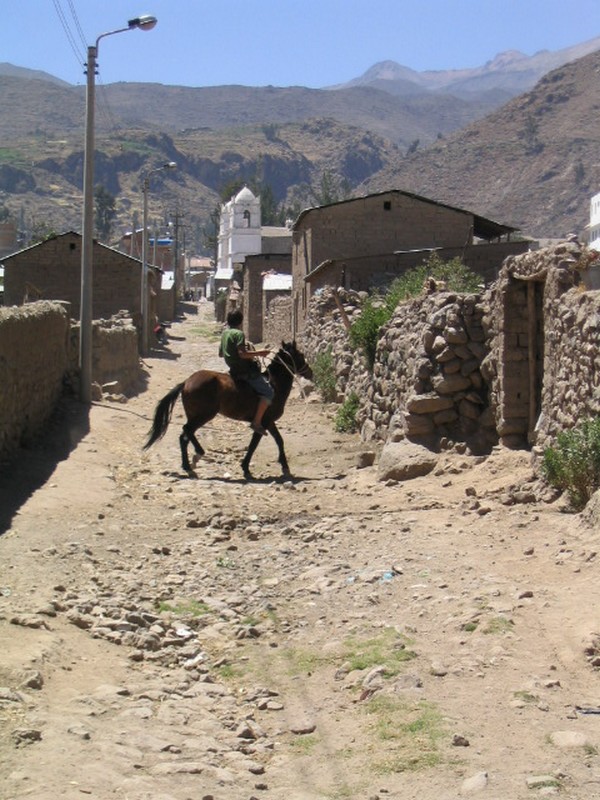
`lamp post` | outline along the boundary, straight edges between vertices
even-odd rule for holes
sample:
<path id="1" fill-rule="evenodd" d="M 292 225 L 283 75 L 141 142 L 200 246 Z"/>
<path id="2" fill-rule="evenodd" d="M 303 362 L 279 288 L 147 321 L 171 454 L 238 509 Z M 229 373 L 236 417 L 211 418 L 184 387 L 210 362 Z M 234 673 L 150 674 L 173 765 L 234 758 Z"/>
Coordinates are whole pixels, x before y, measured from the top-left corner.
<path id="1" fill-rule="evenodd" d="M 148 231 L 148 195 L 151 175 L 162 170 L 176 168 L 176 162 L 168 162 L 158 167 L 151 170 L 145 175 L 143 183 L 143 215 L 142 248 L 141 290 L 140 294 L 141 298 L 141 347 L 142 355 L 147 355 L 149 347 L 148 344 L 148 314 L 149 310 L 148 283 L 147 247 Z"/>
<path id="2" fill-rule="evenodd" d="M 127 27 L 103 33 L 96 40 L 95 46 L 88 46 L 86 68 L 87 75 L 86 98 L 86 113 L 84 155 L 82 241 L 81 272 L 80 331 L 79 365 L 80 369 L 80 398 L 83 403 L 91 404 L 92 362 L 92 322 L 93 318 L 92 291 L 93 256 L 93 215 L 94 211 L 93 190 L 94 174 L 95 80 L 99 42 L 104 37 L 133 29 L 150 30 L 158 23 L 154 16 L 145 15 L 128 21 Z"/>

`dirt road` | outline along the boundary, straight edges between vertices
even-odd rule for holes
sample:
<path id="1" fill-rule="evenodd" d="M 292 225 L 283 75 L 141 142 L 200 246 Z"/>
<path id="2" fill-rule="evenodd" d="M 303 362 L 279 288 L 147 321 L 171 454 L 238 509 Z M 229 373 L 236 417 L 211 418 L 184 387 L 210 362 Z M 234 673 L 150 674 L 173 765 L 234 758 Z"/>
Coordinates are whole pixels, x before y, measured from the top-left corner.
<path id="1" fill-rule="evenodd" d="M 169 346 L 147 359 L 148 391 L 126 402 L 94 403 L 87 420 L 76 407 L 68 408 L 41 447 L 25 455 L 0 482 L 5 532 L 0 537 L 0 798 L 126 798 L 130 800 L 327 800 L 372 798 L 446 800 L 473 795 L 495 800 L 557 795 L 578 800 L 600 797 L 600 695 L 595 632 L 600 631 L 597 533 L 556 504 L 537 503 L 526 490 L 509 506 L 508 486 L 526 487 L 532 478 L 526 455 L 499 450 L 483 461 L 455 453 L 443 457 L 433 475 L 400 484 L 378 482 L 376 467 L 356 468 L 359 438 L 334 432 L 331 409 L 295 393 L 280 424 L 294 479 L 281 480 L 273 442 L 265 439 L 253 459 L 254 482 L 244 482 L 239 464 L 249 437 L 248 426 L 218 418 L 200 435 L 207 452 L 193 480 L 180 471 L 178 438 L 183 417 L 178 404 L 166 437 L 147 452 L 141 451 L 155 404 L 168 390 L 198 367 L 220 367 L 210 305 L 188 306 L 184 320 L 172 326 Z"/>

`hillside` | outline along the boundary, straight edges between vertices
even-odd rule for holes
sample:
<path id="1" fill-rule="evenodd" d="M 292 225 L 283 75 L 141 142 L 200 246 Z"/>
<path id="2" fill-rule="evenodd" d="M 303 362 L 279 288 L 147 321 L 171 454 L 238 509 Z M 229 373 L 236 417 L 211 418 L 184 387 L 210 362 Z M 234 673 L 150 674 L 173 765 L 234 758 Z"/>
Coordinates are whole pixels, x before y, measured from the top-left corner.
<path id="1" fill-rule="evenodd" d="M 587 222 L 589 198 L 598 187 L 596 114 L 600 57 L 597 52 L 550 72 L 530 91 L 496 108 L 507 92 L 500 85 L 510 75 L 523 79 L 525 65 L 531 74 L 557 54 L 539 54 L 529 60 L 521 54 L 503 54 L 477 71 L 437 74 L 438 90 L 418 88 L 406 69 L 392 63 L 370 72 L 370 85 L 354 85 L 333 90 L 229 86 L 199 88 L 121 83 L 97 87 L 96 144 L 96 179 L 117 199 L 116 235 L 131 228 L 141 216 L 143 176 L 164 161 L 177 161 L 178 171 L 153 177 L 150 205 L 151 224 L 162 227 L 176 207 L 185 219 L 188 246 L 198 250 L 221 192 L 230 182 L 243 180 L 272 190 L 275 201 L 292 212 L 315 203 L 324 171 L 355 194 L 401 187 L 522 228 L 524 233 L 537 237 L 557 237 L 572 229 L 581 231 Z M 11 111 L 0 116 L 0 199 L 23 228 L 80 229 L 85 105 L 84 88 L 46 80 L 42 74 L 14 71 L 9 75 L 0 64 L 0 104 Z M 482 92 L 464 95 L 478 98 L 470 101 L 446 92 L 482 80 Z M 433 81 L 432 74 L 419 73 L 421 81 Z M 402 80 L 413 87 L 401 91 Z"/>
<path id="2" fill-rule="evenodd" d="M 537 237 L 561 236 L 571 231 L 582 232 L 589 220 L 589 199 L 600 187 L 598 109 L 600 105 L 600 53 L 596 52 L 547 74 L 533 90 L 514 99 L 498 110 L 432 146 L 397 162 L 391 170 L 386 168 L 360 186 L 363 191 L 375 191 L 391 185 L 473 210 L 497 220 L 520 227 L 525 233 Z"/>

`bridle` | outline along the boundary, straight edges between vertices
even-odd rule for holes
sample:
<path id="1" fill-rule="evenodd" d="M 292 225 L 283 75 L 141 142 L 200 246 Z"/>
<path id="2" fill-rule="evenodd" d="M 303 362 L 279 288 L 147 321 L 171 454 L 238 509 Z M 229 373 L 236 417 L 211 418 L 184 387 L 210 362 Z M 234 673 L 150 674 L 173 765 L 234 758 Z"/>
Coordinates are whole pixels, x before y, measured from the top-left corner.
<path id="1" fill-rule="evenodd" d="M 293 365 L 293 370 L 278 353 L 275 354 L 273 361 L 277 361 L 279 363 L 295 378 L 296 376 L 301 377 L 309 371 L 309 366 L 306 362 L 299 370 L 293 355 L 289 351 L 285 350 L 284 351 L 291 360 Z"/>

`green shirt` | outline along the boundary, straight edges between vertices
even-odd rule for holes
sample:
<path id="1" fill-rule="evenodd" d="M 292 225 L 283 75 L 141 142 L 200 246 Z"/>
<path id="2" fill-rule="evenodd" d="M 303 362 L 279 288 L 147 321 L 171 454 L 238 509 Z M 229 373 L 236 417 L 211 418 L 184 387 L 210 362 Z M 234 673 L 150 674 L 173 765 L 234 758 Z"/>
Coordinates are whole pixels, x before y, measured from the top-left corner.
<path id="1" fill-rule="evenodd" d="M 220 353 L 224 359 L 233 377 L 238 378 L 244 378 L 260 372 L 255 361 L 247 359 L 243 359 L 239 354 L 238 350 L 240 347 L 245 348 L 245 337 L 242 330 L 235 328 L 228 328 L 223 332 L 221 340 Z"/>

